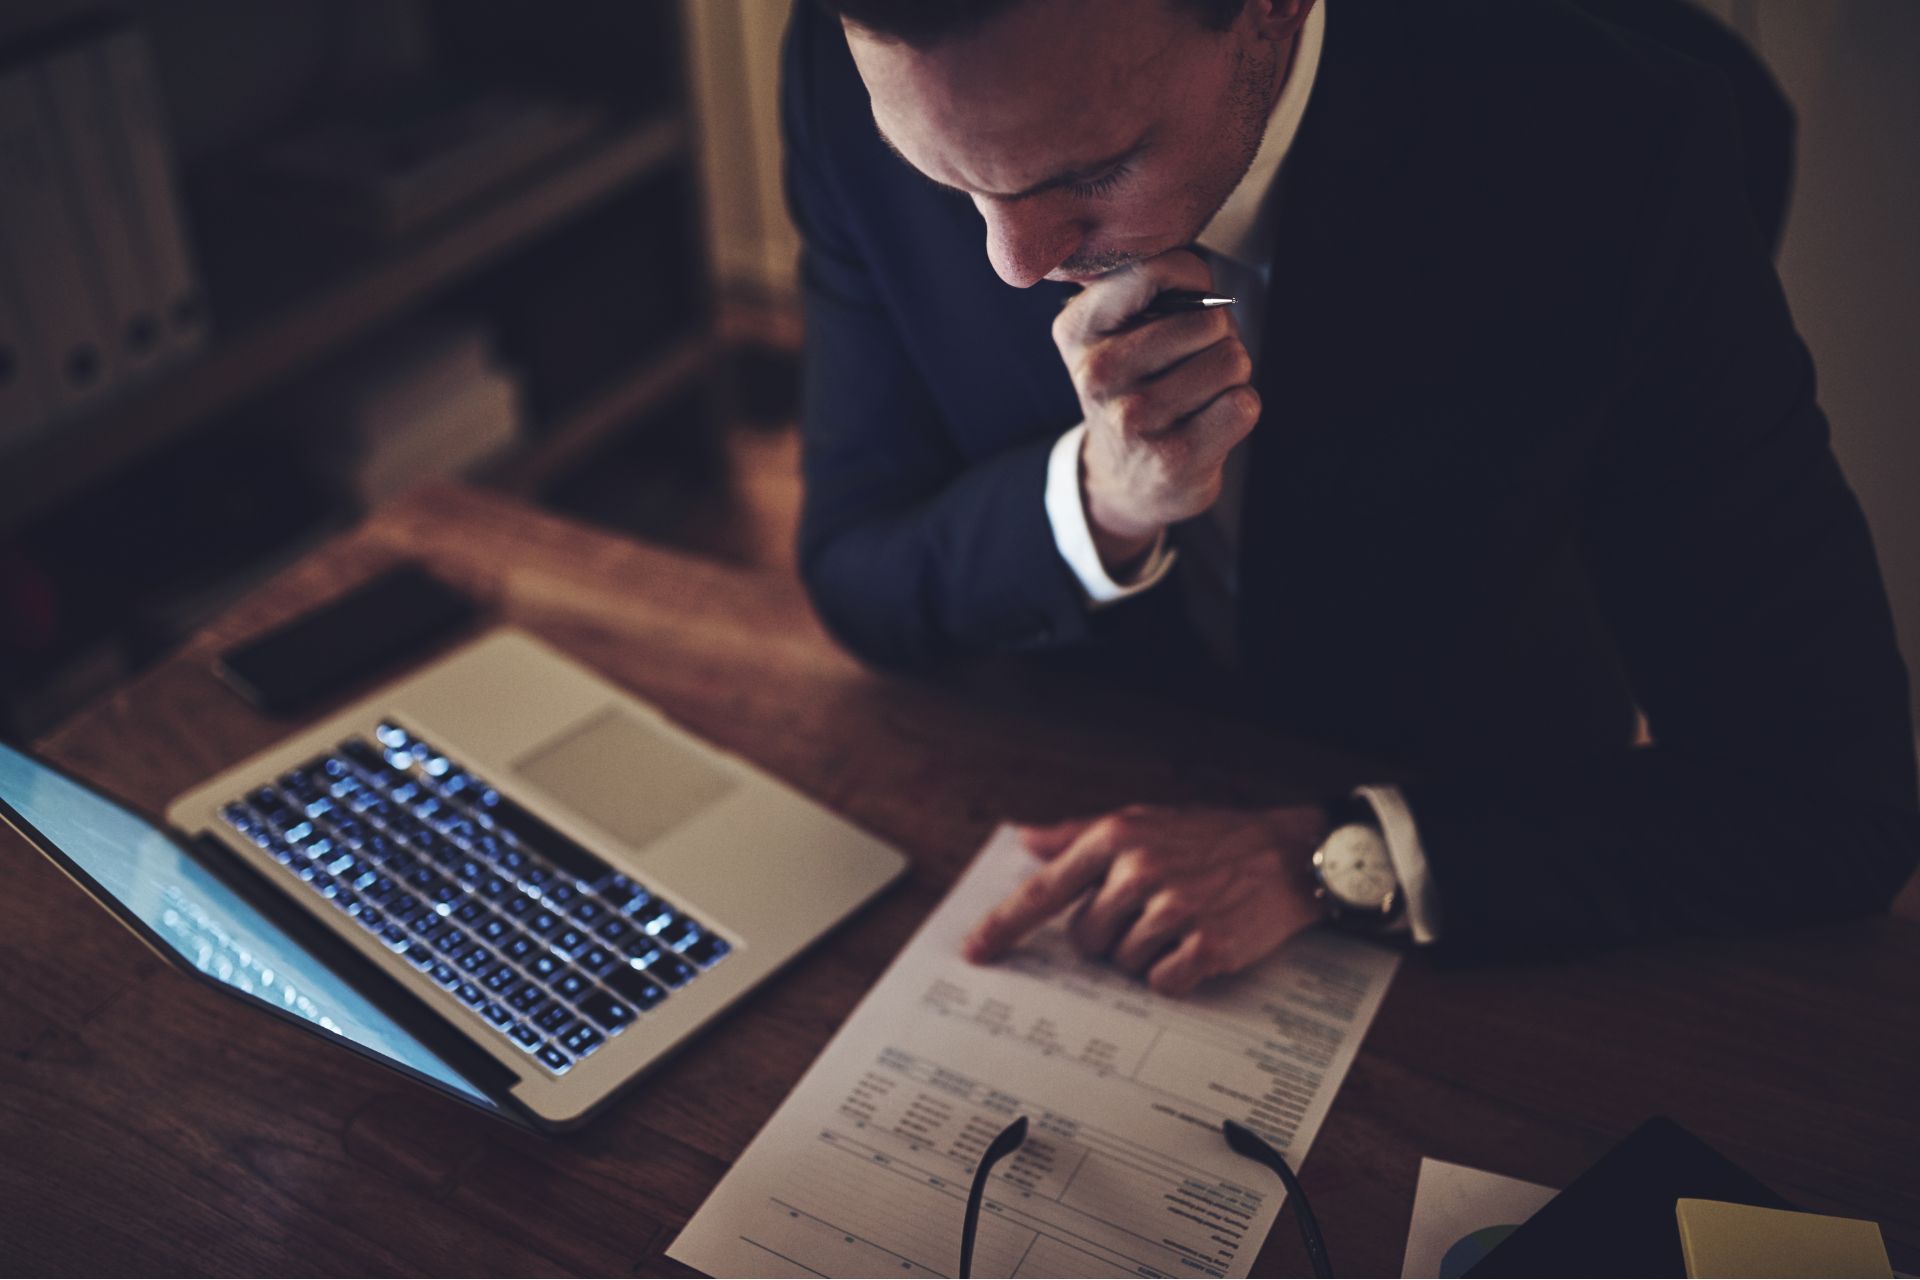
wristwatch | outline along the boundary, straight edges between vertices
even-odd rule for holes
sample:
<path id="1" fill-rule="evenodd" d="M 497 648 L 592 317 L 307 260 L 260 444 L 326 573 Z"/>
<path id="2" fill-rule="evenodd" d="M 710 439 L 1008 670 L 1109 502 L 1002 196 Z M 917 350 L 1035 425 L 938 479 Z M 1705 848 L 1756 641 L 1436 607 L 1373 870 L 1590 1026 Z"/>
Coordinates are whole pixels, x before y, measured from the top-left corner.
<path id="1" fill-rule="evenodd" d="M 1404 910 L 1404 896 L 1379 822 L 1369 802 L 1356 795 L 1331 807 L 1331 831 L 1311 858 L 1316 887 L 1314 892 L 1326 918 L 1347 929 L 1368 933 L 1386 931 L 1396 923 Z"/>

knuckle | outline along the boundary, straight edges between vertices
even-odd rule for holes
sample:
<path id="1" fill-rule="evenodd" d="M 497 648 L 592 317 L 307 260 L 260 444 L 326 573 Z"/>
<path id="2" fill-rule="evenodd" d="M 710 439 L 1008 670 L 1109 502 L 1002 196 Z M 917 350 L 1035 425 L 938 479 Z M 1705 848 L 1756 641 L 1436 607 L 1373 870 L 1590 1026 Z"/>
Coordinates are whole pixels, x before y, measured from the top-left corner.
<path id="1" fill-rule="evenodd" d="M 1226 943 L 1216 931 L 1201 928 L 1194 935 L 1193 961 L 1196 972 L 1208 976 L 1224 972 L 1228 966 L 1228 952 Z"/>
<path id="2" fill-rule="evenodd" d="M 1258 419 L 1262 405 L 1261 398 L 1257 390 L 1250 385 L 1243 384 L 1232 388 L 1227 394 L 1229 398 L 1229 408 L 1235 420 L 1250 426 Z"/>
<path id="3" fill-rule="evenodd" d="M 1254 371 L 1251 356 L 1244 344 L 1234 340 L 1230 345 L 1227 353 L 1228 375 L 1231 381 L 1236 384 L 1248 383 Z"/>
<path id="4" fill-rule="evenodd" d="M 1115 419 L 1124 433 L 1133 436 L 1144 435 L 1152 429 L 1153 405 L 1145 392 L 1131 391 L 1115 397 L 1111 403 Z"/>
<path id="5" fill-rule="evenodd" d="M 1101 342 L 1087 347 L 1081 362 L 1082 375 L 1087 386 L 1102 390 L 1121 379 L 1120 358 L 1112 342 Z"/>

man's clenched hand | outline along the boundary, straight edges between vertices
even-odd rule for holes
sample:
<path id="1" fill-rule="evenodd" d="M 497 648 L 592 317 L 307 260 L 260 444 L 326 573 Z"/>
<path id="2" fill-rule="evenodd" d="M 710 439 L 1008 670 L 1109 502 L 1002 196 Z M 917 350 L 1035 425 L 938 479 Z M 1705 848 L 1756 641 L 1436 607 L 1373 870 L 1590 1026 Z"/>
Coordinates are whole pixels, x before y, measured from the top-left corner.
<path id="1" fill-rule="evenodd" d="M 1176 249 L 1095 279 L 1063 309 L 1053 327 L 1053 338 L 1076 388 L 1087 430 L 1081 458 L 1083 493 L 1091 533 L 1110 573 L 1146 551 L 1167 525 L 1207 511 L 1220 493 L 1224 462 L 1232 447 L 1249 433 L 1260 415 L 1260 397 L 1251 385 L 1252 361 L 1225 309 L 1186 313 L 1140 322 L 1135 319 L 1159 293 L 1174 289 L 1211 290 L 1211 273 L 1197 254 Z"/>
<path id="2" fill-rule="evenodd" d="M 1047 863 L 977 925 L 965 943 L 966 958 L 978 964 L 996 960 L 1036 927 L 1078 899 L 1068 928 L 1076 947 L 1089 958 L 1107 960 L 1164 994 L 1183 995 L 1205 979 L 1252 966 L 1319 917 L 1311 889 L 1310 855 L 1328 833 L 1329 819 L 1323 806 L 1305 805 L 1259 810 L 1133 806 L 1099 818 L 1019 829 L 1028 849 Z"/>

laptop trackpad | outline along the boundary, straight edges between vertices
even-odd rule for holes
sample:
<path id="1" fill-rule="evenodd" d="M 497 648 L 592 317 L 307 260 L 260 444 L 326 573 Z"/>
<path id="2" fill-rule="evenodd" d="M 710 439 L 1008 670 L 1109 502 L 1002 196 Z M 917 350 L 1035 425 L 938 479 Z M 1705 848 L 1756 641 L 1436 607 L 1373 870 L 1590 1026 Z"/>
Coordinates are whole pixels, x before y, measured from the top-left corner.
<path id="1" fill-rule="evenodd" d="M 514 765 L 514 771 L 560 803 L 638 850 L 715 804 L 736 786 L 735 779 L 672 737 L 617 709 L 610 709 L 535 749 Z"/>

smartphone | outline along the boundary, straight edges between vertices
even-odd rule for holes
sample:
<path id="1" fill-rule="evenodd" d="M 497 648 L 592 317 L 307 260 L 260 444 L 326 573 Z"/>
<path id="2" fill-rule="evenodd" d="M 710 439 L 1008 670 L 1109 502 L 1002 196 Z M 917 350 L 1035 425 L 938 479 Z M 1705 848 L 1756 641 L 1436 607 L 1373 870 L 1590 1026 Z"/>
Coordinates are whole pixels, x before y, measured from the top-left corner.
<path id="1" fill-rule="evenodd" d="M 416 564 L 404 564 L 379 575 L 342 596 L 266 634 L 217 656 L 215 674 L 259 710 L 276 716 L 298 712 L 374 674 L 470 621 L 477 611 L 472 601 Z"/>

